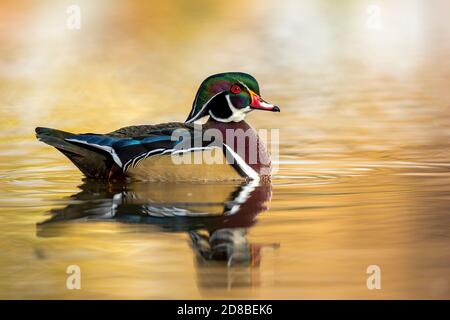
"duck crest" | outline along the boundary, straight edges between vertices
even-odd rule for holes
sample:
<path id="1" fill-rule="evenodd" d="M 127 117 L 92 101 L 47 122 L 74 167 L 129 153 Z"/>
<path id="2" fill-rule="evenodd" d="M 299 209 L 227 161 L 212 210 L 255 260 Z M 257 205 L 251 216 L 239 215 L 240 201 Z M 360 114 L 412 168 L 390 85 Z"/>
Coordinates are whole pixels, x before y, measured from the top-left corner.
<path id="1" fill-rule="evenodd" d="M 226 102 L 225 97 L 229 92 L 233 85 L 239 84 L 243 86 L 243 88 L 252 89 L 255 93 L 259 95 L 259 87 L 255 78 L 248 74 L 240 72 L 229 72 L 225 73 L 221 73 L 209 76 L 201 83 L 194 100 L 191 112 L 185 122 L 192 122 L 210 114 L 211 108 L 210 108 L 213 104 L 217 105 L 216 100 L 220 99 L 226 108 L 225 102 Z M 244 99 L 246 94 L 245 89 L 242 93 L 241 99 Z M 245 105 L 247 106 L 250 102 L 249 100 Z M 221 111 L 220 109 L 216 109 Z"/>

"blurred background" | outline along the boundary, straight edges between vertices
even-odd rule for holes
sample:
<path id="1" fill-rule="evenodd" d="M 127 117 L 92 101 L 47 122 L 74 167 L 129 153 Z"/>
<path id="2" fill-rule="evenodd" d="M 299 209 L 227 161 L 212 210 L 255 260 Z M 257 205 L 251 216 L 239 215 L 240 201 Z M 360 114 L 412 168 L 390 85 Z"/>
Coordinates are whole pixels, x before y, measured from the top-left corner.
<path id="1" fill-rule="evenodd" d="M 18 0 L 0 2 L 0 187 L 0 298 L 419 298 L 449 298 L 450 134 L 450 42 L 449 1 L 440 0 L 361 0 L 193 1 L 181 0 L 159 1 L 47 1 Z M 270 209 L 259 216 L 246 237 L 254 243 L 276 243 L 280 247 L 264 249 L 259 266 L 236 271 L 225 266 L 201 267 L 196 264 L 185 232 L 165 232 L 150 226 L 139 226 L 122 223 L 68 223 L 56 237 L 40 237 L 35 224 L 45 220 L 50 210 L 83 200 L 69 198 L 80 191 L 82 174 L 57 152 L 34 139 L 34 126 L 47 126 L 75 132 L 108 132 L 122 126 L 185 120 L 200 82 L 212 73 L 241 70 L 258 78 L 263 98 L 280 106 L 281 114 L 252 113 L 247 120 L 256 128 L 280 128 L 278 171 L 274 177 Z M 65 289 L 65 266 L 78 263 L 84 271 L 82 291 Z M 382 267 L 382 290 L 366 289 L 366 267 L 373 264 Z M 78 7 L 80 15 L 79 25 L 72 23 Z"/>

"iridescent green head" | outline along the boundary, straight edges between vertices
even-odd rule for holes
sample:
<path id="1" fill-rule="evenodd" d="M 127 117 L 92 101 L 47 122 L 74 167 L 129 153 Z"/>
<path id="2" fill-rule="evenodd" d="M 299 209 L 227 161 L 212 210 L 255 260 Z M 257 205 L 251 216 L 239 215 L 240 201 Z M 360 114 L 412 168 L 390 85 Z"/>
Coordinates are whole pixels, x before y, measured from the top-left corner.
<path id="1" fill-rule="evenodd" d="M 217 121 L 224 122 L 237 122 L 242 121 L 247 113 L 255 109 L 279 112 L 279 108 L 264 101 L 260 96 L 259 86 L 255 78 L 248 74 L 239 72 L 230 72 L 212 75 L 203 81 L 196 95 L 191 112 L 185 122 L 190 123 L 203 117 L 209 115 Z"/>

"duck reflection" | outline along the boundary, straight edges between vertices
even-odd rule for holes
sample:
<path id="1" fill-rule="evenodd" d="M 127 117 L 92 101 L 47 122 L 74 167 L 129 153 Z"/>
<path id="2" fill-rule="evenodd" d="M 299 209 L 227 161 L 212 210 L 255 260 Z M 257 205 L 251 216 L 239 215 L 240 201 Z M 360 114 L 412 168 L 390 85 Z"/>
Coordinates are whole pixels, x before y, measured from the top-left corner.
<path id="1" fill-rule="evenodd" d="M 276 244 L 263 245 L 248 242 L 247 231 L 255 222 L 258 214 L 267 210 L 266 203 L 271 199 L 271 185 L 250 182 L 242 184 L 200 184 L 150 183 L 138 182 L 123 184 L 115 184 L 88 180 L 78 188 L 82 190 L 71 197 L 71 203 L 65 207 L 50 210 L 50 218 L 38 224 L 37 235 L 41 237 L 61 236 L 64 232 L 60 222 L 78 220 L 112 220 L 125 223 L 152 224 L 167 232 L 186 232 L 189 236 L 191 246 L 195 254 L 195 259 L 198 270 L 216 266 L 225 266 L 230 270 L 234 266 L 240 266 L 246 269 L 259 266 L 261 258 L 261 247 L 266 246 L 276 247 Z M 229 270 L 224 274 L 228 280 Z M 198 279 L 204 284 L 207 279 Z"/>

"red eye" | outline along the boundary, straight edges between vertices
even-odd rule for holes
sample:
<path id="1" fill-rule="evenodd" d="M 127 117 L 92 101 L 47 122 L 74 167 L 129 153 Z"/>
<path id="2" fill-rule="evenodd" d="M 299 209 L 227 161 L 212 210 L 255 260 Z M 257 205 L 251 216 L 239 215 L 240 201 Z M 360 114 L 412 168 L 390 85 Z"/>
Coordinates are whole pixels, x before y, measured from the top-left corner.
<path id="1" fill-rule="evenodd" d="M 233 94 L 237 94 L 241 92 L 241 88 L 237 85 L 236 84 L 232 85 L 230 90 Z"/>

